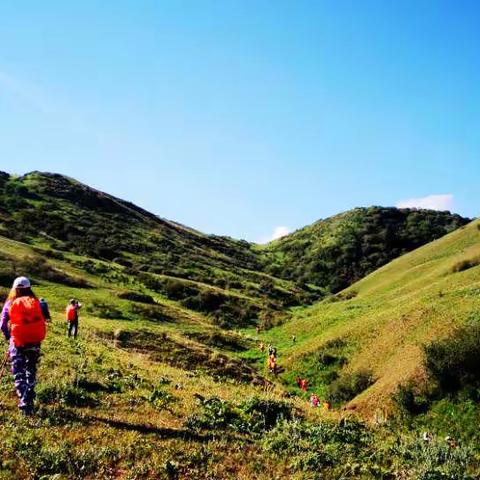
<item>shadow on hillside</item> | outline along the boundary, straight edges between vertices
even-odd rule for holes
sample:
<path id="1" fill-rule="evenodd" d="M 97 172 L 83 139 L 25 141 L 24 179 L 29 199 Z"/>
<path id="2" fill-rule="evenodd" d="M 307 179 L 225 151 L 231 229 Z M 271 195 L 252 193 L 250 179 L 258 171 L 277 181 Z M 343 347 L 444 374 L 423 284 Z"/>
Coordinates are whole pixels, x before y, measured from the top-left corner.
<path id="1" fill-rule="evenodd" d="M 214 438 L 210 435 L 203 435 L 187 430 L 159 427 L 148 424 L 143 424 L 131 423 L 120 420 L 93 415 L 79 414 L 71 410 L 56 410 L 52 416 L 52 411 L 48 412 L 44 410 L 39 412 L 39 416 L 45 418 L 49 418 L 50 424 L 59 425 L 64 425 L 75 422 L 85 426 L 86 425 L 104 424 L 119 430 L 134 431 L 143 434 L 151 434 L 159 436 L 166 439 L 180 439 L 201 442 L 206 442 Z"/>
<path id="2" fill-rule="evenodd" d="M 130 423 L 119 420 L 112 419 L 95 416 L 83 416 L 82 419 L 90 423 L 102 423 L 114 428 L 121 430 L 135 431 L 144 434 L 153 434 L 158 435 L 163 438 L 171 438 L 204 442 L 212 439 L 212 435 L 201 435 L 188 430 L 184 430 L 168 428 L 158 427 L 146 424 L 138 424 Z"/>

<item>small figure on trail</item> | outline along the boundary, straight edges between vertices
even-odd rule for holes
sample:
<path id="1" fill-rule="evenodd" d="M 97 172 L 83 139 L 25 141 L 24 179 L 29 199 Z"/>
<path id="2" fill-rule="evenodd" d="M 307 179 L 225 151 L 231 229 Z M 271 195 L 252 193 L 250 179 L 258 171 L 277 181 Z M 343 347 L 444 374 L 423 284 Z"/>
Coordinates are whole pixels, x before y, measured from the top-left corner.
<path id="1" fill-rule="evenodd" d="M 51 321 L 51 317 L 48 304 L 45 299 L 46 298 L 40 298 L 40 304 L 42 311 L 44 317 L 47 322 Z"/>
<path id="2" fill-rule="evenodd" d="M 313 392 L 310 398 L 310 403 L 312 407 L 317 408 L 319 407 L 320 401 L 320 400 L 317 394 Z"/>
<path id="3" fill-rule="evenodd" d="M 457 443 L 456 443 L 455 439 L 450 436 L 446 436 L 445 439 L 445 441 L 450 449 L 453 449 L 457 447 Z"/>
<path id="4" fill-rule="evenodd" d="M 422 435 L 422 440 L 426 443 L 431 443 L 433 439 L 433 435 L 429 432 L 425 431 Z"/>
<path id="5" fill-rule="evenodd" d="M 74 299 L 71 299 L 66 309 L 66 317 L 68 325 L 67 334 L 68 337 L 71 337 L 72 333 L 75 340 L 77 338 L 78 330 L 79 317 L 78 312 L 83 305 Z"/>
<path id="6" fill-rule="evenodd" d="M 39 300 L 32 291 L 30 281 L 25 277 L 17 277 L 14 282 L 6 301 L 1 314 L 0 328 L 9 343 L 8 355 L 10 359 L 16 392 L 19 398 L 18 408 L 25 415 L 32 415 L 35 393 L 37 366 L 40 355 L 41 343 L 44 339 L 46 334 L 46 323 Z"/>
<path id="7" fill-rule="evenodd" d="M 326 400 L 324 400 L 323 405 L 323 409 L 327 411 L 331 409 L 331 405 L 330 401 Z"/>
<path id="8" fill-rule="evenodd" d="M 268 362 L 268 364 L 269 372 L 275 375 L 276 375 L 277 371 L 277 361 L 276 356 L 272 354 L 273 355 L 269 355 Z"/>
<path id="9" fill-rule="evenodd" d="M 298 385 L 301 390 L 306 391 L 308 390 L 308 380 L 304 379 L 300 378 L 302 377 L 297 377 L 296 380 L 297 385 Z"/>

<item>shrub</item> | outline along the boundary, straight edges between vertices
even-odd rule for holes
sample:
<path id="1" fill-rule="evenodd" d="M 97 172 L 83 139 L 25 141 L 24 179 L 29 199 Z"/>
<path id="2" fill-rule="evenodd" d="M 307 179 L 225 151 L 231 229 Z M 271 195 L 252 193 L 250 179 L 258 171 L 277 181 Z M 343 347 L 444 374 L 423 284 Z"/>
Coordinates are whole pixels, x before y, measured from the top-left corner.
<path id="1" fill-rule="evenodd" d="M 93 300 L 92 303 L 87 306 L 87 311 L 93 315 L 100 318 L 109 319 L 120 319 L 124 318 L 124 314 L 117 308 L 113 305 L 102 302 L 98 300 Z"/>
<path id="2" fill-rule="evenodd" d="M 168 315 L 165 314 L 161 308 L 155 305 L 151 305 L 131 304 L 130 308 L 130 312 L 143 318 L 144 319 L 163 322 L 164 321 L 173 321 L 174 319 Z"/>
<path id="3" fill-rule="evenodd" d="M 457 328 L 449 338 L 434 341 L 424 347 L 425 365 L 431 379 L 435 381 L 440 391 L 439 394 L 447 394 L 452 393 L 469 386 L 480 387 L 480 324 L 473 323 L 463 327 Z"/>
<path id="4" fill-rule="evenodd" d="M 246 416 L 248 420 L 247 430 L 251 432 L 259 432 L 271 430 L 280 420 L 290 420 L 292 417 L 292 409 L 291 405 L 285 402 L 267 399 L 263 399 L 255 396 L 246 400 L 240 405 L 240 409 Z"/>
<path id="5" fill-rule="evenodd" d="M 37 392 L 37 396 L 40 402 L 47 403 L 59 403 L 66 406 L 75 407 L 92 407 L 97 405 L 98 401 L 95 395 L 72 383 L 63 383 L 55 385 L 40 385 Z"/>
<path id="6" fill-rule="evenodd" d="M 196 430 L 199 429 L 208 429 L 213 430 L 220 429 L 224 429 L 228 427 L 236 427 L 240 421 L 240 417 L 231 404 L 217 397 L 213 397 L 206 399 L 200 396 L 197 396 L 197 401 L 201 408 L 202 413 L 189 416 L 186 421 L 187 428 Z"/>
<path id="7" fill-rule="evenodd" d="M 372 373 L 369 371 L 358 371 L 358 372 L 343 374 L 328 387 L 328 395 L 332 402 L 337 403 L 343 403 L 349 401 L 365 390 L 375 382 Z"/>
<path id="8" fill-rule="evenodd" d="M 26 256 L 18 263 L 17 270 L 19 272 L 25 272 L 26 275 L 31 276 L 36 276 L 42 279 L 76 288 L 91 288 L 87 281 L 81 278 L 73 277 L 52 267 L 45 258 L 38 256 Z"/>
<path id="9" fill-rule="evenodd" d="M 136 292 L 122 292 L 118 294 L 118 298 L 147 304 L 155 304 L 153 297 L 149 295 Z"/>
<path id="10" fill-rule="evenodd" d="M 480 265 L 480 255 L 479 257 L 475 257 L 470 259 L 460 261 L 454 265 L 451 269 L 452 273 L 458 273 L 477 266 Z"/>
<path id="11" fill-rule="evenodd" d="M 393 396 L 394 403 L 395 403 L 399 412 L 402 417 L 407 417 L 411 415 L 416 415 L 427 411 L 429 404 L 427 398 L 419 393 L 413 381 L 411 381 L 404 385 L 399 385 Z"/>

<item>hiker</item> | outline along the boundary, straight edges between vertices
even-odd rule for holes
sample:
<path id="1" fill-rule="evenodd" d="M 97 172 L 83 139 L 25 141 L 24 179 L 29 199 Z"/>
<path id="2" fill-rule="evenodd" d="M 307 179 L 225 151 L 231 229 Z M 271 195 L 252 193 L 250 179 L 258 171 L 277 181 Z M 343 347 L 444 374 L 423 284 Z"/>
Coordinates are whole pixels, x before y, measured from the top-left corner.
<path id="1" fill-rule="evenodd" d="M 32 290 L 30 282 L 27 277 L 17 277 L 14 282 L 1 314 L 0 328 L 9 343 L 8 354 L 10 358 L 15 387 L 19 400 L 18 406 L 23 415 L 32 415 L 35 396 L 35 391 L 37 366 L 40 355 L 41 343 L 44 339 L 46 334 L 46 322 L 39 302 Z"/>
<path id="2" fill-rule="evenodd" d="M 445 441 L 450 449 L 454 449 L 457 447 L 457 443 L 456 443 L 455 439 L 450 436 L 446 436 L 445 439 Z"/>
<path id="3" fill-rule="evenodd" d="M 67 334 L 68 337 L 71 337 L 72 333 L 75 340 L 77 338 L 79 318 L 78 311 L 83 305 L 76 300 L 71 298 L 66 309 L 66 317 L 68 325 Z"/>
<path id="4" fill-rule="evenodd" d="M 422 440 L 426 443 L 431 443 L 433 440 L 433 436 L 430 432 L 424 431 L 422 435 Z"/>
<path id="5" fill-rule="evenodd" d="M 275 376 L 277 372 L 277 360 L 275 356 L 276 355 L 270 355 L 268 359 L 268 367 L 271 374 L 272 372 Z"/>
<path id="6" fill-rule="evenodd" d="M 44 317 L 47 322 L 51 321 L 51 317 L 48 304 L 45 299 L 46 298 L 40 298 L 40 304 L 42 311 Z"/>
<path id="7" fill-rule="evenodd" d="M 298 385 L 301 390 L 306 391 L 308 390 L 308 380 L 304 379 L 300 378 L 302 377 L 297 377 L 296 380 L 297 385 Z"/>
<path id="8" fill-rule="evenodd" d="M 317 394 L 313 392 L 310 398 L 310 403 L 312 407 L 317 408 L 319 407 L 320 401 L 320 400 Z"/>

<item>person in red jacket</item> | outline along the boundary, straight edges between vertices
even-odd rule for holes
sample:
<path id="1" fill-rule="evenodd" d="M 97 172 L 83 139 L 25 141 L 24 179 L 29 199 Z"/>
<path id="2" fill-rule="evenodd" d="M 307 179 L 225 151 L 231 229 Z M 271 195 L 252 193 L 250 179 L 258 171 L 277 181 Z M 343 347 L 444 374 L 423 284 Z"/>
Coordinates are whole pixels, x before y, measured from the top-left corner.
<path id="1" fill-rule="evenodd" d="M 68 324 L 67 335 L 69 338 L 73 334 L 74 339 L 77 338 L 79 318 L 78 312 L 83 305 L 76 300 L 72 298 L 66 308 L 66 319 Z"/>
<path id="2" fill-rule="evenodd" d="M 12 289 L 2 310 L 0 328 L 9 343 L 9 348 L 8 352 L 11 362 L 16 392 L 19 398 L 18 407 L 24 415 L 32 415 L 34 404 L 37 366 L 40 355 L 41 343 L 44 339 L 46 334 L 46 323 L 40 303 L 31 288 L 30 281 L 25 277 L 17 277 L 14 282 Z"/>

